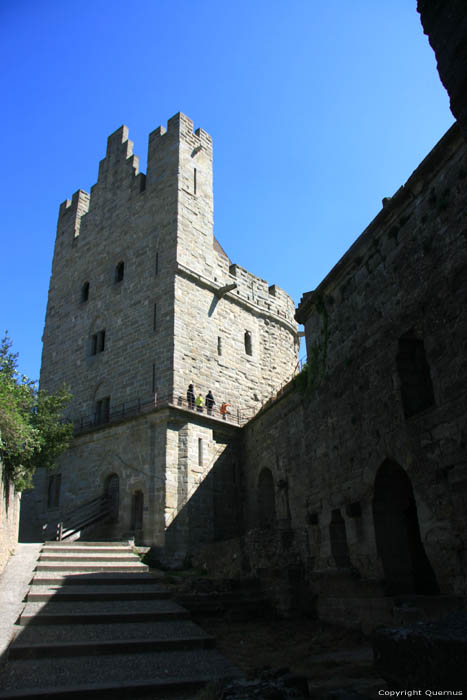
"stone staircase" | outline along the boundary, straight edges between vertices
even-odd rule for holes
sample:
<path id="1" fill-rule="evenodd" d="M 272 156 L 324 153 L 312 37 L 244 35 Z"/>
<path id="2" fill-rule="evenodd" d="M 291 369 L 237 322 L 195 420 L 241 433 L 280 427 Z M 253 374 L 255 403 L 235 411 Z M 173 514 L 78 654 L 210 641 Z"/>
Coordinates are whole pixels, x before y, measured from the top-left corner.
<path id="1" fill-rule="evenodd" d="M 0 698 L 51 698 L 126 697 L 134 700 L 138 698 L 192 698 L 208 681 L 239 676 L 239 672 L 214 648 L 214 639 L 191 621 L 188 612 L 170 599 L 167 591 L 139 560 L 128 545 L 123 543 L 78 543 L 46 543 L 42 549 L 24 608 L 17 623 L 14 639 L 10 646 L 0 674 Z"/>

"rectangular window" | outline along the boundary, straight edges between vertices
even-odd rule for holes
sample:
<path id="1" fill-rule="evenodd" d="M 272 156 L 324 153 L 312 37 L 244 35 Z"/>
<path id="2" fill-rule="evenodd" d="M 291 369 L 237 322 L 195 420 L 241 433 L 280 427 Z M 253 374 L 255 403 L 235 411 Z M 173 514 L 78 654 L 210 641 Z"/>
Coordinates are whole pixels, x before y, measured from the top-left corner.
<path id="1" fill-rule="evenodd" d="M 96 401 L 95 418 L 95 423 L 100 424 L 109 422 L 110 412 L 110 396 L 108 396 Z"/>
<path id="2" fill-rule="evenodd" d="M 50 509 L 59 507 L 60 496 L 61 480 L 61 474 L 54 474 L 49 476 L 48 483 L 48 494 L 47 507 Z"/>
<path id="3" fill-rule="evenodd" d="M 160 253 L 156 252 L 155 263 L 155 274 L 157 277 L 159 270 L 159 254 Z"/>
<path id="4" fill-rule="evenodd" d="M 156 331 L 157 329 L 157 304 L 154 304 L 153 313 L 153 330 Z"/>
<path id="5" fill-rule="evenodd" d="M 198 438 L 198 464 L 199 466 L 203 466 L 203 442 L 202 438 Z"/>
<path id="6" fill-rule="evenodd" d="M 152 393 L 155 394 L 156 390 L 156 366 L 154 362 L 152 365 Z"/>
<path id="7" fill-rule="evenodd" d="M 97 333 L 92 335 L 91 342 L 91 355 L 96 355 L 96 354 L 104 351 L 105 347 L 105 329 Z"/>
<path id="8" fill-rule="evenodd" d="M 222 354 L 222 341 L 221 337 L 218 337 L 217 342 L 217 352 L 220 357 Z"/>
<path id="9" fill-rule="evenodd" d="M 193 185 L 194 194 L 198 193 L 197 192 L 197 169 L 195 168 L 194 167 Z"/>

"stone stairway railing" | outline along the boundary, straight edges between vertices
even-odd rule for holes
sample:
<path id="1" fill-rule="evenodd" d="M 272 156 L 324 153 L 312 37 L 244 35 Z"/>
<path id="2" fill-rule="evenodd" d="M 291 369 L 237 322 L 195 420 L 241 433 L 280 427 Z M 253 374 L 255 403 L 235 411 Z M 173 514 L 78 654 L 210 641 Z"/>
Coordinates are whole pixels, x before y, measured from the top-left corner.
<path id="1" fill-rule="evenodd" d="M 48 539 L 60 541 L 67 539 L 90 526 L 95 524 L 110 517 L 112 510 L 110 500 L 105 496 L 99 496 L 61 514 L 58 520 L 51 523 L 46 523 L 43 527 L 43 531 L 44 539 Z"/>

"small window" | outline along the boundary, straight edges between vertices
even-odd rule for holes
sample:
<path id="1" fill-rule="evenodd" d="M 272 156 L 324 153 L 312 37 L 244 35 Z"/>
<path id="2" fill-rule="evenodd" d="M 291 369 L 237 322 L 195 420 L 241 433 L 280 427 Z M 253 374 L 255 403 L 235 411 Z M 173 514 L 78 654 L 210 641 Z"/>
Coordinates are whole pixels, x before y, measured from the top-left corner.
<path id="1" fill-rule="evenodd" d="M 85 282 L 82 287 L 81 292 L 81 302 L 83 303 L 88 301 L 89 297 L 89 286 L 90 288 L 89 282 Z"/>
<path id="2" fill-rule="evenodd" d="M 159 254 L 160 253 L 156 252 L 155 261 L 155 275 L 157 276 L 159 272 Z"/>
<path id="3" fill-rule="evenodd" d="M 119 283 L 119 282 L 123 281 L 124 275 L 124 262 L 120 261 L 117 265 L 115 269 L 115 283 Z"/>
<path id="4" fill-rule="evenodd" d="M 154 362 L 152 365 L 152 393 L 155 394 L 156 392 L 156 365 Z"/>
<path id="5" fill-rule="evenodd" d="M 429 365 L 427 361 L 423 340 L 405 336 L 398 340 L 398 350 L 396 362 L 401 384 L 401 396 L 405 418 L 408 418 L 430 407 L 435 404 L 433 387 Z"/>
<path id="6" fill-rule="evenodd" d="M 244 343 L 246 355 L 247 354 L 251 356 L 252 354 L 252 339 L 251 332 L 247 330 L 244 335 Z"/>
<path id="7" fill-rule="evenodd" d="M 198 169 L 194 168 L 193 181 L 193 189 L 195 195 L 197 192 L 197 170 Z"/>
<path id="8" fill-rule="evenodd" d="M 48 483 L 47 508 L 51 509 L 59 507 L 60 496 L 61 480 L 61 474 L 53 474 L 49 476 Z"/>
<path id="9" fill-rule="evenodd" d="M 202 438 L 198 438 L 198 466 L 203 466 L 203 442 Z"/>
<path id="10" fill-rule="evenodd" d="M 153 311 L 153 330 L 156 331 L 157 329 L 157 304 L 154 304 Z"/>
<path id="11" fill-rule="evenodd" d="M 108 396 L 103 398 L 96 401 L 95 412 L 94 420 L 95 424 L 101 424 L 109 422 L 110 412 L 110 396 Z"/>
<path id="12" fill-rule="evenodd" d="M 221 356 L 222 354 L 222 338 L 219 336 L 217 340 L 217 350 L 218 356 Z"/>
<path id="13" fill-rule="evenodd" d="M 97 333 L 93 334 L 91 340 L 91 355 L 95 355 L 99 353 L 104 351 L 105 347 L 105 330 L 102 330 Z"/>

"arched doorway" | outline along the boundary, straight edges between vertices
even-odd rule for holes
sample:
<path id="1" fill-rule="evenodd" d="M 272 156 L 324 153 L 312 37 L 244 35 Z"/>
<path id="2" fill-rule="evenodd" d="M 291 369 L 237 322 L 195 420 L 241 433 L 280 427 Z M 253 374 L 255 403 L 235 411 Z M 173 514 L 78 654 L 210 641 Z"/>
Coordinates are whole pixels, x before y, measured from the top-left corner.
<path id="1" fill-rule="evenodd" d="M 373 507 L 373 512 L 377 549 L 382 561 L 385 577 L 385 591 L 387 595 L 410 594 L 422 594 L 427 595 L 440 593 L 434 573 L 421 541 L 416 504 L 411 483 L 407 473 L 395 462 L 386 459 L 376 474 Z"/>
<path id="2" fill-rule="evenodd" d="M 270 470 L 265 467 L 260 473 L 258 480 L 257 502 L 258 506 L 258 523 L 260 528 L 268 528 L 273 526 L 275 519 L 275 503 L 274 484 L 272 474 Z"/>
<path id="3" fill-rule="evenodd" d="M 110 513 L 111 518 L 114 522 L 118 520 L 119 504 L 119 478 L 117 474 L 114 473 L 107 476 L 105 483 L 104 491 L 108 501 Z"/>
<path id="4" fill-rule="evenodd" d="M 132 499 L 132 509 L 131 528 L 134 532 L 141 531 L 143 527 L 143 517 L 144 499 L 144 495 L 142 491 L 138 490 L 139 491 L 134 492 Z"/>

